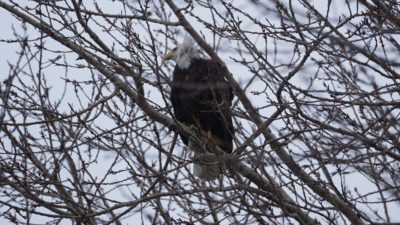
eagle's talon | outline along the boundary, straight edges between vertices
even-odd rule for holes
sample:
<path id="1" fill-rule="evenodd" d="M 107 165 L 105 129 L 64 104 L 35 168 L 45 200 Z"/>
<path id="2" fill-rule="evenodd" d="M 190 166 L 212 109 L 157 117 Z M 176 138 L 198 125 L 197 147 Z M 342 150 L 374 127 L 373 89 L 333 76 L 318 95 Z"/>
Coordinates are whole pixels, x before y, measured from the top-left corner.
<path id="1" fill-rule="evenodd" d="M 197 126 L 193 124 L 192 123 L 189 127 L 190 130 L 192 131 L 196 131 L 197 130 Z"/>
<path id="2" fill-rule="evenodd" d="M 197 135 L 201 134 L 201 129 L 200 131 L 199 127 L 194 124 L 190 124 L 192 125 L 189 125 L 189 128 L 192 133 L 197 136 Z"/>
<path id="3" fill-rule="evenodd" d="M 214 138 L 213 140 L 213 136 L 210 130 L 206 132 L 205 136 L 207 140 L 208 141 L 213 142 Z"/>

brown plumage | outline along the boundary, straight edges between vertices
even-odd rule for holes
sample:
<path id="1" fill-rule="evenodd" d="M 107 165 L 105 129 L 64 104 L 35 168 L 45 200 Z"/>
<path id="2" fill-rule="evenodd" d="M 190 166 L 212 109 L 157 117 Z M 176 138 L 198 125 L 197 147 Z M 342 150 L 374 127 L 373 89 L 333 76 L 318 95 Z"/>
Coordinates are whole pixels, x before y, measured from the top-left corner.
<path id="1" fill-rule="evenodd" d="M 212 135 L 220 140 L 214 140 L 221 149 L 228 153 L 232 153 L 232 136 L 234 132 L 232 122 L 232 118 L 230 108 L 233 97 L 232 89 L 224 77 L 225 69 L 218 63 L 212 60 L 196 58 L 192 60 L 190 67 L 186 69 L 175 68 L 173 75 L 171 94 L 171 99 L 176 119 L 188 126 L 194 125 L 206 132 L 210 131 Z M 188 137 L 181 136 L 183 142 L 188 146 Z"/>

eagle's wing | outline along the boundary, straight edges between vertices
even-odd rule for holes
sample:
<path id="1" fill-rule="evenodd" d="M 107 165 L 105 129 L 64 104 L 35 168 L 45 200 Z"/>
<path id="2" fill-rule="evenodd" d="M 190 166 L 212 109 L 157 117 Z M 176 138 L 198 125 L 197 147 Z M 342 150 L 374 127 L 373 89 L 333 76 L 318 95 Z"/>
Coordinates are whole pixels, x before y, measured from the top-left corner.
<path id="1" fill-rule="evenodd" d="M 212 96 L 209 108 L 213 108 L 214 112 L 215 119 L 214 124 L 211 129 L 212 133 L 219 139 L 220 143 L 219 144 L 222 149 L 228 153 L 232 152 L 232 138 L 234 134 L 234 130 L 232 122 L 231 103 L 233 99 L 233 92 L 230 84 L 225 78 L 225 74 L 229 72 L 219 63 L 212 61 L 208 65 L 208 70 L 207 74 L 208 78 L 209 86 Z"/>

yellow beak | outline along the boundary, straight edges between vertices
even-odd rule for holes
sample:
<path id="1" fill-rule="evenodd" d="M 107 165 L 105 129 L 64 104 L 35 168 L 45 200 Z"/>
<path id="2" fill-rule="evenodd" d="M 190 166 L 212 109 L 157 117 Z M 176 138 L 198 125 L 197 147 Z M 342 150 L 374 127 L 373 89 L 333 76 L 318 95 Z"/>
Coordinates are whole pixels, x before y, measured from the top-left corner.
<path id="1" fill-rule="evenodd" d="M 174 51 L 171 51 L 164 55 L 163 60 L 170 60 L 176 55 L 176 51 L 172 50 Z"/>

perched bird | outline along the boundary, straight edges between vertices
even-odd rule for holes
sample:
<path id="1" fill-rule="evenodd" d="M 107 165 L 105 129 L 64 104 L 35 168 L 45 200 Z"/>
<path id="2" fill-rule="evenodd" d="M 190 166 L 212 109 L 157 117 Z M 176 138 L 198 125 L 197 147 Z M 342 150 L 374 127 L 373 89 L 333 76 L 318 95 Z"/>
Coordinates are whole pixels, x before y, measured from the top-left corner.
<path id="1" fill-rule="evenodd" d="M 181 45 L 175 48 L 164 56 L 164 60 L 174 60 L 176 63 L 173 73 L 171 93 L 171 100 L 175 118 L 182 123 L 192 128 L 200 130 L 202 134 L 205 134 L 215 146 L 219 146 L 225 153 L 231 153 L 233 147 L 232 138 L 234 134 L 231 111 L 230 110 L 233 94 L 230 84 L 225 80 L 224 75 L 227 71 L 221 64 L 213 60 L 201 58 L 192 39 L 186 37 Z M 206 162 L 199 164 L 194 164 L 193 169 L 193 174 L 198 177 L 204 180 L 213 180 L 217 178 L 220 173 L 221 167 L 218 162 Z M 182 141 L 190 150 L 194 152 L 194 156 L 205 156 L 212 153 L 204 153 L 201 147 L 194 142 L 192 138 L 181 135 Z"/>

